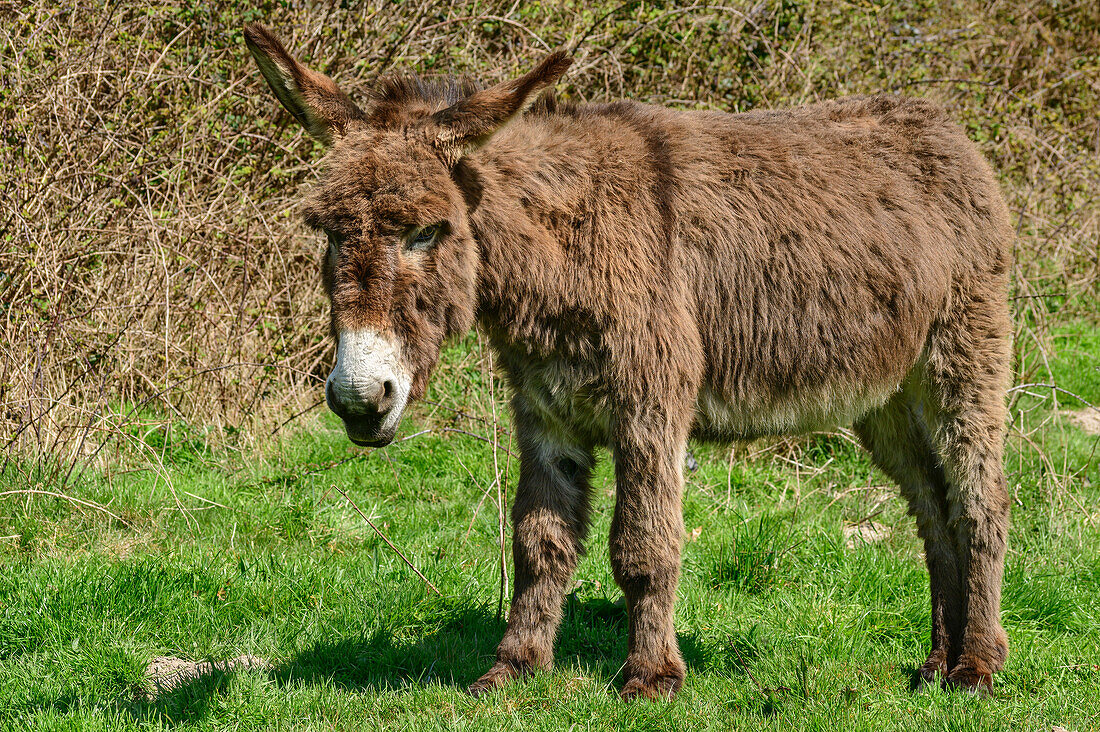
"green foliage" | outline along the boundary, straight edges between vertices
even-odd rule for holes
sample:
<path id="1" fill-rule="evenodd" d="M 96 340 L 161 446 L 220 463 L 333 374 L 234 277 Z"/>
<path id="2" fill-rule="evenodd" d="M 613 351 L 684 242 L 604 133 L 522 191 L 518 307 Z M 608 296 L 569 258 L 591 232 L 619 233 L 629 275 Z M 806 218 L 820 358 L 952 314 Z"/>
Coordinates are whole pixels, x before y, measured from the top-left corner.
<path id="1" fill-rule="evenodd" d="M 1059 400 L 1071 408 L 1080 409 L 1086 406 L 1081 400 L 1100 408 L 1100 326 L 1083 321 L 1062 325 L 1053 333 L 1053 343 L 1058 355 L 1052 369 L 1054 382 L 1069 392 L 1059 395 Z"/>

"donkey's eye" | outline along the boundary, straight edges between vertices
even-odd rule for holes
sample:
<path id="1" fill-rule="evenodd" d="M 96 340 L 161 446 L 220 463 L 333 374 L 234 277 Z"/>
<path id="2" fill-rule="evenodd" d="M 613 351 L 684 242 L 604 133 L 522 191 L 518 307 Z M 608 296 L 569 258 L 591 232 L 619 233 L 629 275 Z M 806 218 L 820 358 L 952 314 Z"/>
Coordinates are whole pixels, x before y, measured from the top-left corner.
<path id="1" fill-rule="evenodd" d="M 412 251 L 421 251 L 426 249 L 433 245 L 437 239 L 442 229 L 442 224 L 436 224 L 424 227 L 414 232 L 409 238 L 407 244 L 406 249 Z"/>

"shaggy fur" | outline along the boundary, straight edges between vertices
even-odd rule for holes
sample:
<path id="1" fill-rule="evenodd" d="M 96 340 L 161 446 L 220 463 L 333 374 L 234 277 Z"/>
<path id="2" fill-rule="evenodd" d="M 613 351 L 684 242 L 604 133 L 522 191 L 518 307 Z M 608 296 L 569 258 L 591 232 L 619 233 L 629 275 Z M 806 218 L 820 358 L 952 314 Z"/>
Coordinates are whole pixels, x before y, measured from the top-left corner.
<path id="1" fill-rule="evenodd" d="M 398 338 L 420 397 L 446 337 L 467 331 L 476 319 L 486 328 L 512 390 L 521 469 L 513 513 L 515 586 L 508 626 L 494 666 L 470 688 L 475 694 L 551 666 L 562 600 L 587 535 L 593 449 L 608 445 L 615 459 L 617 496 L 610 536 L 612 570 L 628 601 L 629 641 L 623 697 L 669 697 L 681 687 L 685 670 L 672 624 L 682 542 L 682 468 L 687 439 L 740 440 L 852 423 L 878 466 L 899 483 L 925 543 L 933 610 L 931 649 L 920 676 L 972 690 L 987 690 L 1007 657 L 1007 638 L 999 622 L 1000 587 L 1010 509 L 1002 469 L 1004 398 L 1009 372 L 1007 282 L 1012 228 L 990 168 L 946 113 L 926 101 L 887 96 L 843 99 L 790 110 L 732 114 L 676 111 L 629 102 L 524 109 L 565 71 L 570 59 L 556 53 L 518 80 L 480 91 L 469 85 L 390 80 L 360 111 L 325 77 L 303 70 L 265 29 L 250 25 L 248 43 L 281 102 L 319 138 L 333 140 L 322 179 L 306 203 L 306 222 L 331 236 L 326 268 L 335 331 L 371 326 Z M 429 251 L 409 251 L 406 232 L 439 223 L 444 231 Z"/>

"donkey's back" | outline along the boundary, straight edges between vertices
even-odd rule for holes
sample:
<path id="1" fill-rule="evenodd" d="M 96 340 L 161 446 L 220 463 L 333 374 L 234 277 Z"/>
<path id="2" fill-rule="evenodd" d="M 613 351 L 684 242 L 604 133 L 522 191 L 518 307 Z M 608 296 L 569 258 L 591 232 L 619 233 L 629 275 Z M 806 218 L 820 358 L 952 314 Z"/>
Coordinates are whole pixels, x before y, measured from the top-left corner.
<path id="1" fill-rule="evenodd" d="M 850 98 L 787 110 L 745 113 L 683 112 L 626 103 L 596 106 L 589 111 L 638 136 L 636 148 L 645 151 L 650 208 L 636 204 L 623 209 L 653 223 L 665 251 L 635 251 L 635 240 L 609 241 L 612 258 L 650 259 L 655 301 L 671 289 L 683 300 L 684 328 L 698 334 L 697 346 L 704 364 L 693 431 L 696 437 L 722 440 L 801 431 L 850 422 L 888 402 L 937 344 L 936 331 L 978 317 L 1002 337 L 1007 329 L 1006 276 L 1012 229 L 992 172 L 970 142 L 940 108 L 924 100 L 882 96 Z M 631 280 L 620 284 L 623 292 L 637 287 L 637 271 L 627 270 Z M 635 231 L 648 228 L 637 221 L 628 227 Z"/>

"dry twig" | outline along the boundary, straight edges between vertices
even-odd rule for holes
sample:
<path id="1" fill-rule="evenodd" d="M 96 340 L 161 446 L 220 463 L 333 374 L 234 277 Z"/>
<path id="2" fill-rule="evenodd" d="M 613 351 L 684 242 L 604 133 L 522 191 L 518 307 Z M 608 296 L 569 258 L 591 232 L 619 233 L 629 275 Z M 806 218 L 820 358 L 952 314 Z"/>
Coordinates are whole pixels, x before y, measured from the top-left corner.
<path id="1" fill-rule="evenodd" d="M 438 595 L 443 596 L 439 590 L 392 542 L 371 520 L 358 506 L 350 496 L 340 487 L 334 484 L 331 487 L 340 493 L 371 528 L 400 558 L 428 587 Z"/>

